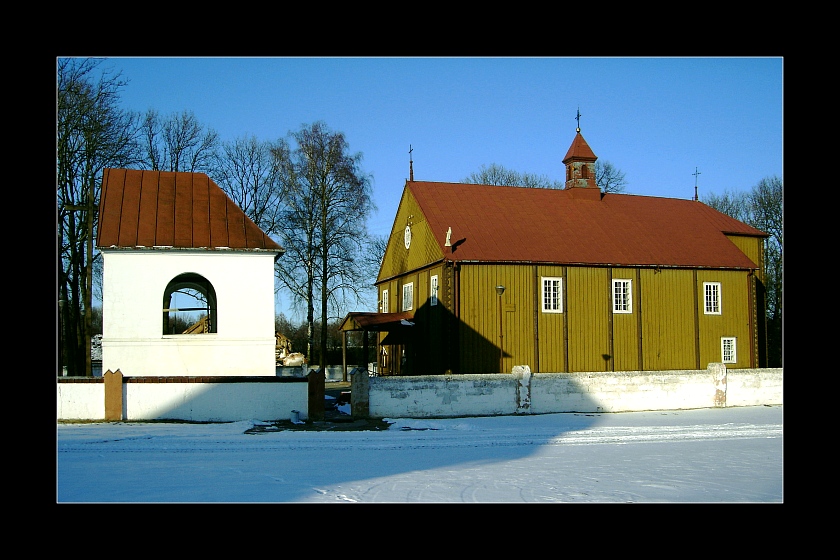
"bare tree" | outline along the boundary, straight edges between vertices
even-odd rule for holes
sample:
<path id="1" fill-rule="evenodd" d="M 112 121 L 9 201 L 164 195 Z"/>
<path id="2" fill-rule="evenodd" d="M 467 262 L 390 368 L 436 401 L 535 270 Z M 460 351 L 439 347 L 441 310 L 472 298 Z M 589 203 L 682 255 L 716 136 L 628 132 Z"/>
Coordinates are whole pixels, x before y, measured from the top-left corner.
<path id="1" fill-rule="evenodd" d="M 277 237 L 281 230 L 281 203 L 282 195 L 278 169 L 271 154 L 276 145 L 269 142 L 261 142 L 253 136 L 237 138 L 233 141 L 222 143 L 212 177 L 226 193 L 246 214 L 249 218 L 269 236 Z"/>
<path id="2" fill-rule="evenodd" d="M 218 134 L 213 130 L 200 124 L 193 113 L 188 111 L 173 114 L 166 118 L 162 117 L 154 110 L 148 110 L 142 122 L 142 159 L 140 163 L 144 168 L 157 171 L 196 172 L 211 173 L 216 162 L 216 152 L 219 142 Z"/>
<path id="3" fill-rule="evenodd" d="M 625 173 L 614 166 L 608 161 L 601 161 L 599 160 L 595 162 L 595 176 L 596 184 L 602 189 L 603 193 L 621 193 L 625 192 L 627 185 L 625 177 Z"/>
<path id="4" fill-rule="evenodd" d="M 92 314 L 93 268 L 98 256 L 94 247 L 94 232 L 98 222 L 98 204 L 103 168 L 125 166 L 136 160 L 136 116 L 119 109 L 119 91 L 125 84 L 119 73 L 101 67 L 102 60 L 95 59 L 63 58 L 57 60 L 57 139 L 56 143 L 57 159 L 56 187 L 57 191 L 57 247 L 59 358 L 67 367 L 68 375 L 91 375 L 90 358 L 90 340 L 92 333 Z"/>
<path id="5" fill-rule="evenodd" d="M 508 169 L 501 165 L 493 163 L 489 166 L 482 166 L 480 170 L 463 179 L 464 183 L 493 185 L 498 186 L 518 186 L 532 188 L 562 189 L 566 186 L 564 182 L 553 180 L 546 176 L 520 172 Z M 606 193 L 621 193 L 625 191 L 627 184 L 624 173 L 607 161 L 596 161 L 595 168 L 596 184 Z"/>
<path id="6" fill-rule="evenodd" d="M 765 295 L 766 315 L 768 366 L 778 367 L 782 366 L 783 332 L 783 181 L 777 176 L 763 178 L 748 192 L 725 192 L 721 195 L 710 194 L 703 199 L 707 205 L 769 234 L 765 247 L 764 278 L 763 286 Z"/>
<path id="7" fill-rule="evenodd" d="M 462 180 L 463 183 L 474 184 L 481 184 L 499 186 L 517 186 L 533 188 L 549 188 L 558 189 L 563 187 L 563 184 L 552 180 L 545 176 L 540 176 L 528 173 L 522 173 L 508 169 L 501 165 L 494 163 L 489 166 L 482 165 L 481 169 Z"/>
<path id="8" fill-rule="evenodd" d="M 284 205 L 281 240 L 286 252 L 279 262 L 278 278 L 292 293 L 295 300 L 307 305 L 308 341 L 307 355 L 311 360 L 314 343 L 314 308 L 316 292 L 320 299 L 320 325 L 328 325 L 330 308 L 337 316 L 349 300 L 359 301 L 363 292 L 362 284 L 367 277 L 363 255 L 367 240 L 366 219 L 375 208 L 371 195 L 370 178 L 361 171 L 361 153 L 351 154 L 343 133 L 331 131 L 323 122 L 316 122 L 290 134 L 289 141 L 281 140 L 273 150 L 280 173 Z M 320 334 L 319 355 L 322 368 L 327 355 L 327 328 L 322 328 Z"/>

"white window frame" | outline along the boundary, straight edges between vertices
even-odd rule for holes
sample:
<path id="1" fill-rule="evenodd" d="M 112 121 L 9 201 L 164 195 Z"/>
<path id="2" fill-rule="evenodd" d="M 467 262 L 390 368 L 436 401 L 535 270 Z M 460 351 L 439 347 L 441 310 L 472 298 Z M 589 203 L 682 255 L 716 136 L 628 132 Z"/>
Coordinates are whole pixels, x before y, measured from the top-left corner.
<path id="1" fill-rule="evenodd" d="M 628 279 L 612 279 L 612 286 L 613 313 L 623 313 L 628 314 L 632 313 L 632 280 Z"/>
<path id="2" fill-rule="evenodd" d="M 438 303 L 438 290 L 439 286 L 438 281 L 438 275 L 432 275 L 430 278 L 430 305 L 435 307 Z"/>
<path id="3" fill-rule="evenodd" d="M 389 289 L 382 289 L 381 312 L 383 313 L 389 313 Z"/>
<path id="4" fill-rule="evenodd" d="M 737 337 L 721 337 L 721 361 L 724 363 L 737 363 Z"/>
<path id="5" fill-rule="evenodd" d="M 563 313 L 563 281 L 562 277 L 541 277 L 541 308 L 543 313 Z M 547 291 L 547 285 L 552 292 L 550 295 Z M 553 292 L 556 288 L 556 293 Z"/>
<path id="6" fill-rule="evenodd" d="M 402 311 L 408 311 L 413 309 L 413 282 L 410 282 L 403 285 Z"/>
<path id="7" fill-rule="evenodd" d="M 711 315 L 721 315 L 721 282 L 704 282 L 704 314 Z"/>

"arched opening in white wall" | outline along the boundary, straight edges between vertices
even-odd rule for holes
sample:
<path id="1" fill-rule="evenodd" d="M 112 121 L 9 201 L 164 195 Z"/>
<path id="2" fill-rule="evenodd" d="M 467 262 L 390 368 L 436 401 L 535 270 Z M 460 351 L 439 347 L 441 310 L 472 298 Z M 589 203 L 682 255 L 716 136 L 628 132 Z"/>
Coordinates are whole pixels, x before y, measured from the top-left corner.
<path id="1" fill-rule="evenodd" d="M 217 306 L 215 289 L 211 283 L 202 275 L 194 273 L 185 273 L 177 276 L 169 282 L 163 295 L 163 335 L 182 334 L 200 334 L 217 332 Z"/>

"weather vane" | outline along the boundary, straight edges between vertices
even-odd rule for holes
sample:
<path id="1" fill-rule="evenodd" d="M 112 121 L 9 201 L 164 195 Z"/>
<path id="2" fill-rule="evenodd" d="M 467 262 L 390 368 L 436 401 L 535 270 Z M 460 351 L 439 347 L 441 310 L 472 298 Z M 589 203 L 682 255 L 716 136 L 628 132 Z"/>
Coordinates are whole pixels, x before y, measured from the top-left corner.
<path id="1" fill-rule="evenodd" d="M 580 133 L 580 119 L 581 115 L 579 109 L 578 107 L 576 119 L 577 121 L 577 125 L 576 132 Z"/>

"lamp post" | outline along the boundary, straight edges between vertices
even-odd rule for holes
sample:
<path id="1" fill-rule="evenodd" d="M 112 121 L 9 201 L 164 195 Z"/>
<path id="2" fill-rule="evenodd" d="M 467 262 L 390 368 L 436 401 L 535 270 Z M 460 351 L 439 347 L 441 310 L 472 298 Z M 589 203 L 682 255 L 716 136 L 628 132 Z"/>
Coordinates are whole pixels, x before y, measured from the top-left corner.
<path id="1" fill-rule="evenodd" d="M 500 341 L 499 345 L 500 349 L 499 366 L 499 371 L 503 373 L 503 368 L 502 364 L 503 358 L 503 325 L 502 302 L 502 296 L 505 290 L 505 287 L 501 285 L 497 285 L 495 289 L 498 296 L 499 322 L 500 328 L 499 333 Z"/>

